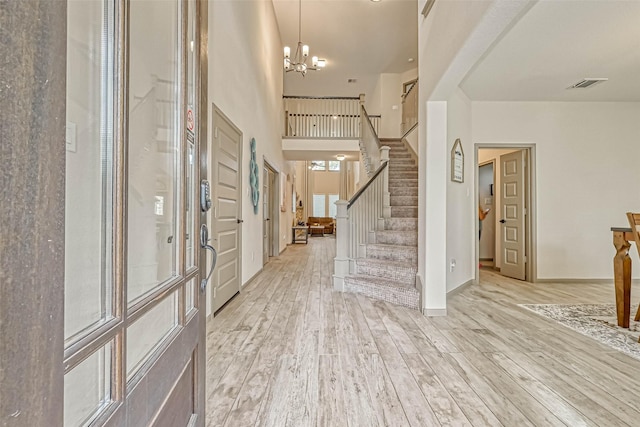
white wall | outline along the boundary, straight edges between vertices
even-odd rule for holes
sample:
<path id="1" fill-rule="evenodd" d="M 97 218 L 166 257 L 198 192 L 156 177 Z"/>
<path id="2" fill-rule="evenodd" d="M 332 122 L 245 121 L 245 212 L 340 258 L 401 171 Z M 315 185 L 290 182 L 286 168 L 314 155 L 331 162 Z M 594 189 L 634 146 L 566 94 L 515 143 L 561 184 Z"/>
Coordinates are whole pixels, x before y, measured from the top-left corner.
<path id="1" fill-rule="evenodd" d="M 249 177 L 248 168 L 250 157 L 249 142 L 252 137 L 257 141 L 256 157 L 261 171 L 264 158 L 279 172 L 294 175 L 293 166 L 282 157 L 281 138 L 283 111 L 282 105 L 283 73 L 281 59 L 281 43 L 272 3 L 267 1 L 209 1 L 209 129 L 211 129 L 211 107 L 213 103 L 242 131 L 244 140 L 242 166 L 243 209 L 242 250 L 242 281 L 246 284 L 262 267 L 262 238 L 255 238 L 262 235 L 262 198 L 259 203 L 260 212 L 255 216 L 249 193 Z M 280 214 L 280 233 L 278 237 L 279 249 L 283 250 L 290 239 L 291 225 L 293 218 L 290 208 Z"/>
<path id="2" fill-rule="evenodd" d="M 473 145 L 471 134 L 471 102 L 460 89 L 459 89 L 447 103 L 447 157 L 444 161 L 447 165 L 446 193 L 447 219 L 447 232 L 446 251 L 448 264 L 454 258 L 456 266 L 448 269 L 447 278 L 447 292 L 472 279 L 476 268 L 474 255 L 477 236 L 475 229 L 475 224 L 477 220 L 477 210 L 474 198 L 474 164 L 473 160 L 474 156 Z M 451 169 L 450 155 L 454 142 L 459 138 L 461 142 L 464 154 L 464 183 L 450 181 Z M 470 245 L 469 241 L 475 243 Z"/>
<path id="3" fill-rule="evenodd" d="M 610 226 L 626 226 L 625 211 L 640 211 L 640 200 L 637 187 L 640 176 L 636 161 L 640 156 L 640 103 L 473 102 L 472 107 L 473 138 L 475 143 L 507 144 L 524 143 L 536 145 L 537 181 L 537 275 L 538 279 L 575 278 L 612 279 L 612 258 L 615 252 L 611 242 Z M 640 277 L 637 268 L 633 277 Z M 632 249 L 632 257 L 638 256 Z"/>
<path id="4" fill-rule="evenodd" d="M 367 112 L 372 115 L 381 115 L 378 137 L 382 138 L 397 138 L 401 136 L 402 106 L 402 85 L 404 81 L 402 79 L 403 74 L 395 73 L 384 73 L 380 75 L 371 97 L 371 102 L 366 103 Z M 364 97 L 366 101 L 368 97 Z"/>

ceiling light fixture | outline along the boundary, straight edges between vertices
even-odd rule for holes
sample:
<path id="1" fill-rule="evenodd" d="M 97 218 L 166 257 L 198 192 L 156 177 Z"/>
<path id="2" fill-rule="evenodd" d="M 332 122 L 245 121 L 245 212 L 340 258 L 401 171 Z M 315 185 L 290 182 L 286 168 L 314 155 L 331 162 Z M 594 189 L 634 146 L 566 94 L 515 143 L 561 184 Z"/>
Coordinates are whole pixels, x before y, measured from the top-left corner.
<path id="1" fill-rule="evenodd" d="M 326 66 L 326 59 L 320 59 L 316 56 L 312 56 L 312 62 L 311 66 L 306 65 L 306 61 L 309 55 L 309 45 L 303 45 L 301 39 L 301 0 L 299 0 L 299 30 L 297 47 L 293 58 L 291 58 L 291 50 L 289 46 L 284 46 L 284 68 L 286 72 L 295 71 L 300 73 L 304 77 L 308 70 L 320 70 Z"/>
<path id="2" fill-rule="evenodd" d="M 343 154 L 339 154 L 335 156 L 338 161 L 343 161 L 345 159 L 345 155 Z"/>

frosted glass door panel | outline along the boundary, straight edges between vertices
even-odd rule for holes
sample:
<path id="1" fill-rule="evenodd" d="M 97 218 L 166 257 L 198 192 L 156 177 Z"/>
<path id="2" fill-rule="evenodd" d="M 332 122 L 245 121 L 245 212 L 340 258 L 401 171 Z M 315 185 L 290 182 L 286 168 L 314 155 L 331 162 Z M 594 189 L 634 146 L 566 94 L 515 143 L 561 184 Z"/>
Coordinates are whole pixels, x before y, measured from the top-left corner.
<path id="1" fill-rule="evenodd" d="M 111 342 L 90 356 L 66 374 L 64 378 L 64 427 L 72 427 L 88 425 L 103 408 L 111 402 L 111 364 L 112 344 Z"/>
<path id="2" fill-rule="evenodd" d="M 177 173 L 179 145 L 178 121 L 180 108 L 179 83 L 178 43 L 179 1 L 151 1 L 135 0 L 130 2 L 130 55 L 128 179 L 128 301 L 133 301 L 177 274 L 177 235 L 178 213 L 177 206 L 179 183 Z"/>
<path id="3" fill-rule="evenodd" d="M 178 325 L 177 300 L 178 302 L 177 293 L 173 293 L 145 314 L 127 329 L 127 354 L 126 358 L 127 372 L 127 381 L 134 374 L 151 355 L 154 349 L 163 342 L 164 338 Z"/>
<path id="4" fill-rule="evenodd" d="M 112 243 L 111 234 L 113 223 L 111 216 L 112 204 L 113 98 L 113 6 L 101 1 L 68 2 L 67 51 L 66 168 L 65 209 L 65 339 L 68 344 L 85 335 L 112 316 Z"/>

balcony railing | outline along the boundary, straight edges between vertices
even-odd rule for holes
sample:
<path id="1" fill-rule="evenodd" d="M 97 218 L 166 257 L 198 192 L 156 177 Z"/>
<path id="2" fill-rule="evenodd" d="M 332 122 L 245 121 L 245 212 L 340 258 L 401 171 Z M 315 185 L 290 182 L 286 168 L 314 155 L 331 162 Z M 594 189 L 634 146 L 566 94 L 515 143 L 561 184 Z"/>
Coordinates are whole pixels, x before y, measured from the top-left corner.
<path id="1" fill-rule="evenodd" d="M 364 101 L 364 94 L 359 97 L 304 97 L 284 96 L 285 126 L 284 137 L 315 138 L 360 138 L 361 115 L 360 106 Z M 369 116 L 372 124 L 377 132 L 381 116 Z"/>

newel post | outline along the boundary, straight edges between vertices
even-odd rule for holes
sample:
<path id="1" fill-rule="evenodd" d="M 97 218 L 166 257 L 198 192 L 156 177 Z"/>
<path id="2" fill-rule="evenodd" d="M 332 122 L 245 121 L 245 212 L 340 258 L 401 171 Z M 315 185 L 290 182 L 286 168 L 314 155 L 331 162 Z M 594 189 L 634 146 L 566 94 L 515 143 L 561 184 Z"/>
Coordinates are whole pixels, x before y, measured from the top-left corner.
<path id="1" fill-rule="evenodd" d="M 390 200 L 389 183 L 389 164 L 383 172 L 382 181 L 383 179 L 383 209 L 382 214 L 383 218 L 390 218 L 391 216 Z M 390 146 L 382 146 L 380 149 L 380 153 L 381 165 L 386 162 L 389 162 L 390 158 Z"/>
<path id="2" fill-rule="evenodd" d="M 344 291 L 344 277 L 349 274 L 349 257 L 350 233 L 348 221 L 348 201 L 344 200 L 339 200 L 335 202 L 337 207 L 336 224 L 336 256 L 334 260 L 334 274 L 333 279 L 334 289 L 338 291 Z"/>

